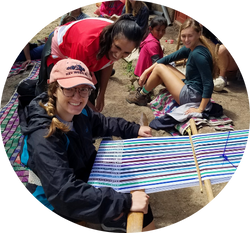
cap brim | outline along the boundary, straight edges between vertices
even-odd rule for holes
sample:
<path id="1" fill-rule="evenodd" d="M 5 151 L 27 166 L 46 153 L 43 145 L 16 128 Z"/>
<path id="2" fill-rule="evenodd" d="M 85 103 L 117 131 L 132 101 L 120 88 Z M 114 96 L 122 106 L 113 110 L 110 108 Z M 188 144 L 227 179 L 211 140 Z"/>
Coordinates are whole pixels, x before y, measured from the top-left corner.
<path id="1" fill-rule="evenodd" d="M 57 81 L 61 87 L 62 86 L 64 88 L 70 88 L 80 85 L 88 85 L 92 87 L 94 89 L 96 89 L 93 83 L 89 80 L 85 78 L 81 77 L 74 77 L 69 78 L 59 79 Z"/>

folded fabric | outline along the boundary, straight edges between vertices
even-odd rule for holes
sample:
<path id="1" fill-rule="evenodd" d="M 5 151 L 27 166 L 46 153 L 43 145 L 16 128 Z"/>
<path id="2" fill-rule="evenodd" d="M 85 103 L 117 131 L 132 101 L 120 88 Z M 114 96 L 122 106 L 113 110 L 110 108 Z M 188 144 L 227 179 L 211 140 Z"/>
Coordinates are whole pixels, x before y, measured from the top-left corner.
<path id="1" fill-rule="evenodd" d="M 191 107 L 198 107 L 200 103 L 190 103 L 183 105 L 179 106 L 170 93 L 166 89 L 162 89 L 159 94 L 155 99 L 150 102 L 150 106 L 154 114 L 155 118 L 149 125 L 151 127 L 158 130 L 161 129 L 165 130 L 172 134 L 173 136 L 178 135 L 182 135 L 186 134 L 186 130 L 189 126 L 189 119 L 192 118 L 194 119 L 197 127 L 198 128 L 205 124 L 212 127 L 216 130 L 224 131 L 227 130 L 233 130 L 232 120 L 223 114 L 223 110 L 222 106 L 216 103 L 211 99 L 211 107 L 205 110 L 202 114 L 198 113 L 198 114 L 194 113 L 185 115 L 186 110 Z M 174 127 L 177 131 L 172 131 Z"/>

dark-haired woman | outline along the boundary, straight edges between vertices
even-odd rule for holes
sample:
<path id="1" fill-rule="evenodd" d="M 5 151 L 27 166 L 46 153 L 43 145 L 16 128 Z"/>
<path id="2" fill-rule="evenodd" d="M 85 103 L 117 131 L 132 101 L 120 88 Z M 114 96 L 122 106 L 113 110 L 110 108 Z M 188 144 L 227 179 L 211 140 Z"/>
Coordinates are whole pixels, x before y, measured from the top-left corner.
<path id="1" fill-rule="evenodd" d="M 89 18 L 67 24 L 56 28 L 53 35 L 48 41 L 45 46 L 42 57 L 42 62 L 39 76 L 39 80 L 36 89 L 36 96 L 45 90 L 49 75 L 52 68 L 57 61 L 67 58 L 71 58 L 79 60 L 86 64 L 90 71 L 91 72 L 98 72 L 97 75 L 96 89 L 95 96 L 91 96 L 88 105 L 95 111 L 102 112 L 104 105 L 104 97 L 108 81 L 111 75 L 113 67 L 113 63 L 121 58 L 127 57 L 133 50 L 135 48 L 139 47 L 142 38 L 141 29 L 128 15 L 124 15 L 114 23 L 110 20 L 99 18 Z"/>

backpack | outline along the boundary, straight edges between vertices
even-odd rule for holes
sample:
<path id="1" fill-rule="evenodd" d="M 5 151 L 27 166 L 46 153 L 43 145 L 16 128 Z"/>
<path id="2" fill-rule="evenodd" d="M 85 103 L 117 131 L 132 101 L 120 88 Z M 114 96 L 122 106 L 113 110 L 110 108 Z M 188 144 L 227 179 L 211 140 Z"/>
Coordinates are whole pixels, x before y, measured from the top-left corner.
<path id="1" fill-rule="evenodd" d="M 20 83 L 17 88 L 17 93 L 21 96 L 34 96 L 35 98 L 35 94 L 36 84 L 38 80 L 37 79 L 29 80 L 31 79 L 27 80 L 26 80 Z"/>

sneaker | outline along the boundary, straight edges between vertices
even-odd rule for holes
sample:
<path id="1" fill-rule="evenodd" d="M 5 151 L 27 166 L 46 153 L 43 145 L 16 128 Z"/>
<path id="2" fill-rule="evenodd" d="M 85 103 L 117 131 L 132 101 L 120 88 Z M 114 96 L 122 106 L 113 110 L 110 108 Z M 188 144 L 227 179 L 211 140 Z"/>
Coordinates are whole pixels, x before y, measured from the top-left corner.
<path id="1" fill-rule="evenodd" d="M 220 92 L 218 91 L 222 91 L 223 89 L 227 84 L 227 80 L 226 76 L 225 78 L 221 76 L 220 76 L 214 80 L 214 90 Z"/>
<path id="2" fill-rule="evenodd" d="M 126 220 L 126 215 L 124 214 L 123 216 L 116 221 L 112 221 L 101 224 L 101 226 L 104 231 L 113 232 L 126 232 L 126 224 L 127 218 Z"/>
<path id="3" fill-rule="evenodd" d="M 133 103 L 138 105 L 141 106 L 147 106 L 148 100 L 146 95 L 142 95 L 139 91 L 134 92 L 136 93 L 131 93 L 127 96 L 129 97 L 126 97 L 126 101 L 131 104 Z"/>

